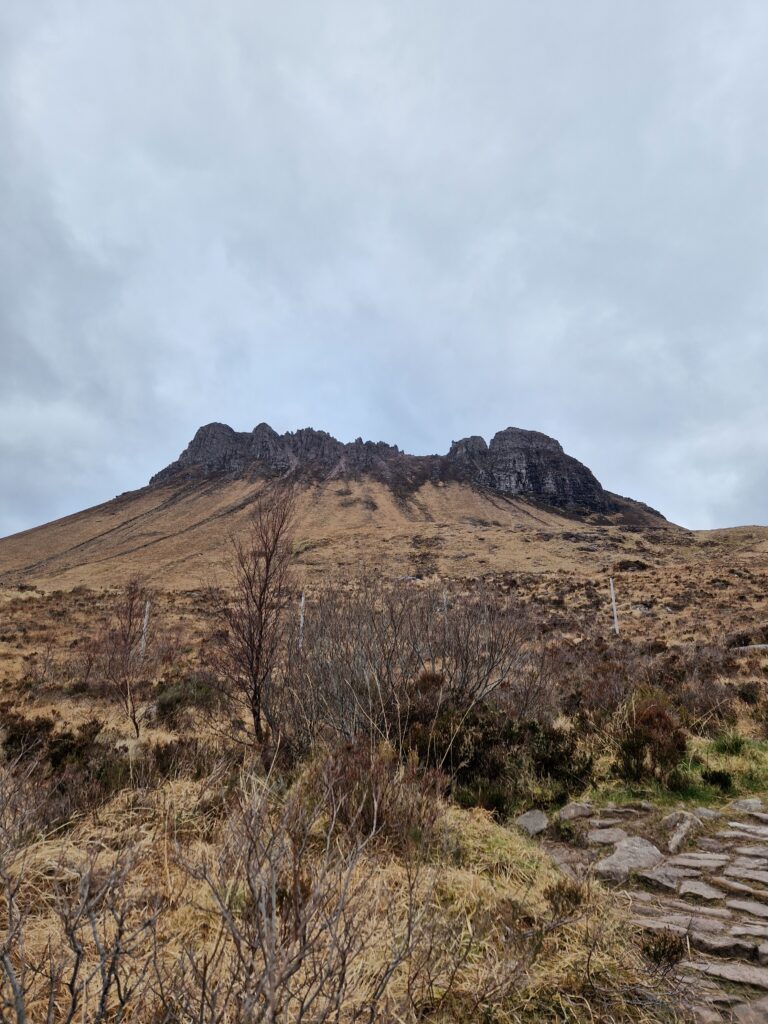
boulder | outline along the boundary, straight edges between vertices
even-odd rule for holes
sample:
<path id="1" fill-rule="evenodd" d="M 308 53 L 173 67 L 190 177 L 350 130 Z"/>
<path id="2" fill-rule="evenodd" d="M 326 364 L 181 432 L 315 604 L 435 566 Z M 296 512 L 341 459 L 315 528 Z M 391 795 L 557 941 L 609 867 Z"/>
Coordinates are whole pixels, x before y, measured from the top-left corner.
<path id="1" fill-rule="evenodd" d="M 598 862 L 595 868 L 595 874 L 601 879 L 608 882 L 619 883 L 625 881 L 631 872 L 646 870 L 654 867 L 663 860 L 664 856 L 659 849 L 647 840 L 637 836 L 633 836 L 623 839 L 617 843 L 614 853 Z"/>
<path id="2" fill-rule="evenodd" d="M 531 837 L 535 836 L 546 830 L 549 824 L 549 821 L 545 813 L 539 809 L 533 809 L 517 817 L 514 823 Z"/>

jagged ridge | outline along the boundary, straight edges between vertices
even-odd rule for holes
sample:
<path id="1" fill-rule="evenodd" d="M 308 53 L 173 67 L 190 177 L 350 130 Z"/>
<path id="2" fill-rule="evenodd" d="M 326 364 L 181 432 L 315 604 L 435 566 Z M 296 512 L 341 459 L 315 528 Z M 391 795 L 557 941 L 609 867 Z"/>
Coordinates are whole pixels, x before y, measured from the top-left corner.
<path id="1" fill-rule="evenodd" d="M 179 459 L 151 478 L 150 485 L 209 479 L 221 476 L 229 478 L 291 476 L 309 480 L 346 479 L 368 476 L 386 483 L 400 493 L 409 493 L 428 481 L 458 481 L 506 495 L 527 497 L 573 511 L 608 513 L 621 509 L 621 501 L 604 489 L 587 467 L 565 453 L 559 442 L 539 432 L 510 427 L 495 434 L 489 444 L 479 435 L 453 442 L 447 455 L 413 456 L 388 443 L 358 440 L 344 444 L 326 432 L 308 428 L 280 435 L 264 422 L 249 432 L 238 432 L 223 423 L 212 423 L 200 428 Z"/>

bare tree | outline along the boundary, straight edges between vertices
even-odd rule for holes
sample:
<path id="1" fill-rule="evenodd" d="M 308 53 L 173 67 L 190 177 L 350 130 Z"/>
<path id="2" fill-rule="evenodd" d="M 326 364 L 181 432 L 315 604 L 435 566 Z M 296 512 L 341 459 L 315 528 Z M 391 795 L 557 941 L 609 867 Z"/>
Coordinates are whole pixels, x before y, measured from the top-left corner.
<path id="1" fill-rule="evenodd" d="M 289 486 L 266 487 L 257 497 L 245 535 L 230 538 L 229 587 L 224 591 L 212 591 L 212 609 L 217 628 L 211 647 L 213 666 L 222 681 L 228 701 L 250 719 L 256 740 L 261 741 L 264 734 L 264 717 L 269 717 L 270 684 L 277 661 L 284 629 L 284 612 L 290 593 L 293 540 L 292 531 L 295 515 L 295 495 Z"/>
<path id="2" fill-rule="evenodd" d="M 146 709 L 146 702 L 150 681 L 160 659 L 160 647 L 151 616 L 152 594 L 138 577 L 128 582 L 118 599 L 113 618 L 99 641 L 99 658 L 101 671 L 105 682 L 131 722 L 137 738 L 140 734 L 140 724 Z"/>

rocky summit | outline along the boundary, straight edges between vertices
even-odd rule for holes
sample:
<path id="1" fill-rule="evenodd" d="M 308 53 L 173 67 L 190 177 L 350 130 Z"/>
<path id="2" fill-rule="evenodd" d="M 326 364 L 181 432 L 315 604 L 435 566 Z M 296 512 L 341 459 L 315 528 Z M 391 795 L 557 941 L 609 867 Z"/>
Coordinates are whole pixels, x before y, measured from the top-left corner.
<path id="1" fill-rule="evenodd" d="M 359 479 L 366 476 L 389 485 L 396 493 L 409 494 L 428 482 L 458 482 L 507 496 L 528 498 L 559 508 L 577 512 L 611 513 L 620 509 L 622 501 L 605 490 L 587 467 L 565 453 L 559 441 L 539 432 L 512 427 L 497 432 L 489 443 L 477 435 L 453 442 L 446 455 L 414 456 L 386 443 L 358 440 L 344 444 L 326 432 L 308 428 L 280 434 L 263 422 L 249 432 L 239 432 L 224 424 L 212 423 L 200 428 L 180 458 L 151 478 L 150 485 L 223 478 L 292 477 L 306 480 Z"/>

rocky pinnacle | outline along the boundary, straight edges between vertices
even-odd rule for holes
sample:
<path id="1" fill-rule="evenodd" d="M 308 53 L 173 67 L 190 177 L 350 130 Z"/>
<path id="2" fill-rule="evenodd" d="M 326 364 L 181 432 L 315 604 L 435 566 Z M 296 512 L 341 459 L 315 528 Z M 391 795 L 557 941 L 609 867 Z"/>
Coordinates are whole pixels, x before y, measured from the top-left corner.
<path id="1" fill-rule="evenodd" d="M 280 435 L 264 422 L 249 432 L 237 432 L 225 424 L 214 423 L 201 427 L 179 458 L 152 478 L 149 485 L 199 481 L 221 478 L 291 477 L 311 481 L 371 477 L 389 485 L 397 493 L 405 496 L 426 482 L 461 482 L 506 496 L 525 497 L 571 511 L 609 513 L 618 509 L 614 496 L 605 491 L 589 469 L 564 452 L 559 442 L 539 432 L 510 427 L 495 434 L 489 443 L 477 435 L 453 442 L 447 455 L 414 456 L 386 443 L 357 440 L 345 444 L 325 432 L 307 428 Z"/>

